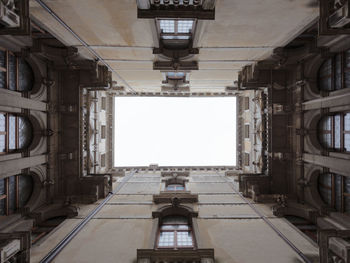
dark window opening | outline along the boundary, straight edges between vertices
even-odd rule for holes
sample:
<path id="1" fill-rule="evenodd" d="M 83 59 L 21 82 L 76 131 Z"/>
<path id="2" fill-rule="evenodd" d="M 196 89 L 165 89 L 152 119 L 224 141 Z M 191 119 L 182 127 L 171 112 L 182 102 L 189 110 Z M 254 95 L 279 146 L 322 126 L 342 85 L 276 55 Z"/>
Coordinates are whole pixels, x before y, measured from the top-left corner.
<path id="1" fill-rule="evenodd" d="M 23 92 L 32 90 L 34 83 L 34 74 L 32 69 L 30 65 L 23 59 L 14 55 L 13 53 L 5 49 L 0 47 L 0 88 L 9 89 L 9 90 Z"/>
<path id="2" fill-rule="evenodd" d="M 32 127 L 30 121 L 26 117 L 20 116 L 14 114 L 6 113 L 0 113 L 0 154 L 4 154 L 18 151 L 24 149 L 28 147 L 32 139 L 33 132 Z"/>
<path id="3" fill-rule="evenodd" d="M 14 175 L 4 179 L 0 179 L 0 216 L 5 216 L 10 215 L 17 212 L 26 205 L 30 198 L 32 194 L 34 185 L 33 178 L 29 175 Z"/>
<path id="4" fill-rule="evenodd" d="M 323 147 L 329 150 L 345 152 L 350 152 L 350 113 L 336 113 L 338 114 L 326 116 L 322 118 L 318 125 L 319 137 L 320 142 Z"/>
<path id="5" fill-rule="evenodd" d="M 337 54 L 331 58 L 327 59 L 321 66 L 318 73 L 318 81 L 320 90 L 329 91 L 339 90 L 350 87 L 350 50 L 346 50 L 348 51 Z"/>
<path id="6" fill-rule="evenodd" d="M 350 178 L 348 177 L 333 173 L 324 173 L 319 176 L 318 183 L 318 190 L 323 201 L 328 205 L 336 210 L 336 211 L 344 213 L 344 212 L 349 213 L 350 211 Z"/>

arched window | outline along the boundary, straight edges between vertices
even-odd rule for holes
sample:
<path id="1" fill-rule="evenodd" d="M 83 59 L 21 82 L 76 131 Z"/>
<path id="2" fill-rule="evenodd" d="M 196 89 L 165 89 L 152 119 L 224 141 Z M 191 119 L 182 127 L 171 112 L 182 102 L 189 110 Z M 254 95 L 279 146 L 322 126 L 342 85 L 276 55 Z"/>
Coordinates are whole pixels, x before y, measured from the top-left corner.
<path id="1" fill-rule="evenodd" d="M 350 178 L 345 176 L 340 175 L 333 173 L 324 173 L 319 176 L 318 183 L 318 190 L 324 202 L 331 207 L 335 209 L 339 212 L 345 212 L 350 213 Z"/>
<path id="2" fill-rule="evenodd" d="M 339 90 L 350 87 L 350 50 L 337 54 L 331 58 L 327 59 L 321 66 L 319 70 L 318 77 L 319 86 L 320 90 L 329 91 Z"/>
<path id="3" fill-rule="evenodd" d="M 28 91 L 32 90 L 34 83 L 34 74 L 32 69 L 30 65 L 22 58 L 16 56 L 11 52 L 5 49 L 0 47 L 0 88 L 2 88 L 21 92 Z"/>
<path id="4" fill-rule="evenodd" d="M 6 216 L 15 213 L 23 207 L 24 207 L 29 200 L 32 194 L 33 190 L 34 183 L 32 177 L 29 175 L 14 175 L 4 179 L 0 179 L 0 216 Z"/>
<path id="5" fill-rule="evenodd" d="M 20 116 L 14 114 L 6 113 L 0 113 L 0 154 L 8 153 L 20 150 L 28 147 L 32 139 L 32 127 L 30 121 L 26 117 Z"/>
<path id="6" fill-rule="evenodd" d="M 185 216 L 180 216 L 173 215 L 169 216 L 166 216 L 161 219 L 161 223 L 160 225 L 159 232 L 157 240 L 157 248 L 175 248 L 173 249 L 182 248 L 192 248 L 195 246 L 194 241 L 193 232 L 188 220 Z"/>
<path id="7" fill-rule="evenodd" d="M 339 151 L 346 152 L 350 152 L 350 113 L 336 113 L 338 114 L 325 116 L 319 123 L 318 129 L 319 131 L 319 139 L 321 143 L 326 149 Z"/>

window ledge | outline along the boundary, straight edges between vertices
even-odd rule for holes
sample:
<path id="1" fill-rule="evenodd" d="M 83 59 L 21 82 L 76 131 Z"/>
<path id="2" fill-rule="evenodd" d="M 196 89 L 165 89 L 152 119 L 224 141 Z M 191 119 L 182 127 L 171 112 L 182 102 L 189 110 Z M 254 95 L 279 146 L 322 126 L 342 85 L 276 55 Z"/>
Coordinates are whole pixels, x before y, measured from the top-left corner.
<path id="1" fill-rule="evenodd" d="M 150 263 L 156 261 L 162 261 L 166 262 L 170 261 L 187 260 L 195 262 L 201 262 L 214 263 L 214 249 L 176 249 L 178 250 L 172 249 L 158 249 L 160 250 L 152 249 L 137 249 L 137 263 Z"/>
<path id="2" fill-rule="evenodd" d="M 188 191 L 176 191 L 172 192 L 166 191 L 162 191 L 164 192 L 159 192 L 161 193 L 157 195 L 153 195 L 153 202 L 157 204 L 162 203 L 171 203 L 173 198 L 175 198 L 179 199 L 179 202 L 182 203 L 193 203 L 198 202 L 198 195 L 196 194 L 192 194 Z"/>

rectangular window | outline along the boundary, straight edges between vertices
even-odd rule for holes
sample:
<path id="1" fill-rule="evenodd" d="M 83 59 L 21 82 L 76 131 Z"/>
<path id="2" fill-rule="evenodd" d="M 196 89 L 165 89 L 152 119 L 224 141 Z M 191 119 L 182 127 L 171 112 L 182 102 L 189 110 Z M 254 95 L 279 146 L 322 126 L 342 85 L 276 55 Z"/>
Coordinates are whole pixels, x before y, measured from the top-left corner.
<path id="1" fill-rule="evenodd" d="M 249 154 L 250 153 L 244 153 L 244 164 L 245 166 L 249 166 L 250 164 L 250 158 L 248 157 L 250 157 Z"/>
<path id="2" fill-rule="evenodd" d="M 106 165 L 106 158 L 105 154 L 101 154 L 101 167 L 105 167 Z"/>
<path id="3" fill-rule="evenodd" d="M 190 39 L 193 35 L 194 31 L 195 23 L 194 19 L 180 19 L 182 20 L 174 19 L 159 19 L 157 23 L 157 25 L 159 32 L 160 38 L 169 40 L 174 39 L 172 40 L 179 39 L 187 40 Z"/>
<path id="4" fill-rule="evenodd" d="M 244 130 L 245 138 L 250 138 L 249 125 L 250 124 L 243 126 L 245 127 Z"/>
<path id="5" fill-rule="evenodd" d="M 102 110 L 106 110 L 106 97 L 102 97 L 101 100 L 101 108 Z"/>
<path id="6" fill-rule="evenodd" d="M 106 137 L 106 126 L 105 125 L 101 125 L 101 139 L 105 139 Z"/>
<path id="7" fill-rule="evenodd" d="M 244 97 L 244 110 L 249 110 L 249 97 Z"/>

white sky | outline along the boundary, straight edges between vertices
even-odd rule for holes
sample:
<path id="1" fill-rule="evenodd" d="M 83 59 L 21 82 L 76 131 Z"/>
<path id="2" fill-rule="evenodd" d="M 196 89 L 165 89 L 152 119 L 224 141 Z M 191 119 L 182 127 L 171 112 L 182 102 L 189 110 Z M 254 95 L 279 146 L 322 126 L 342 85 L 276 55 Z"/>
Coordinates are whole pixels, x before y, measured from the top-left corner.
<path id="1" fill-rule="evenodd" d="M 200 98 L 130 97 L 116 97 L 115 106 L 115 166 L 147 166 L 152 163 L 162 166 L 203 166 L 236 165 L 236 98 L 232 97 Z"/>

